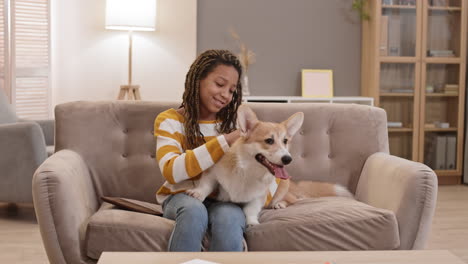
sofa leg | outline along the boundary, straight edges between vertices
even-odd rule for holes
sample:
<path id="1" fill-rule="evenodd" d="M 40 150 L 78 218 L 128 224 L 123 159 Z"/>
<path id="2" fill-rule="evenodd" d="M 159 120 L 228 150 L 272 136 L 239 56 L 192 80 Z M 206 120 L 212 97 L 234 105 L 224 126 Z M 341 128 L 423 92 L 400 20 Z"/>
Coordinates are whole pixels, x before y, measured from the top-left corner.
<path id="1" fill-rule="evenodd" d="M 8 203 L 6 207 L 6 210 L 8 214 L 17 214 L 19 209 L 18 205 L 15 203 Z"/>

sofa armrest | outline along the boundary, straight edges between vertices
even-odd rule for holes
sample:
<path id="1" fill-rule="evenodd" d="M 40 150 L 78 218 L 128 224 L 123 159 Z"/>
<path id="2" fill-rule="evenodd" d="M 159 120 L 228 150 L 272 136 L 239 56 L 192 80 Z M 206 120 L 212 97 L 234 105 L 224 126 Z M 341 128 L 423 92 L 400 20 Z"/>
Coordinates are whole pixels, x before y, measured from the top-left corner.
<path id="1" fill-rule="evenodd" d="M 28 203 L 32 203 L 31 187 L 31 183 L 34 172 L 47 157 L 46 148 L 42 131 L 38 124 L 31 122 L 20 123 L 0 124 L 0 165 L 2 177 L 0 183 L 0 201 L 11 202 L 18 203 L 16 202 Z"/>
<path id="2" fill-rule="evenodd" d="M 53 120 L 35 120 L 41 127 L 43 131 L 46 143 L 46 145 L 50 146 L 54 145 L 55 124 L 55 121 Z"/>
<path id="3" fill-rule="evenodd" d="M 429 234 L 436 205 L 438 185 L 436 174 L 427 166 L 421 163 L 411 161 L 384 153 L 375 153 L 367 159 L 360 177 L 355 195 L 356 199 L 375 207 L 391 210 L 395 213 L 399 225 L 400 243 L 400 249 L 423 249 L 428 239 Z"/>
<path id="4" fill-rule="evenodd" d="M 20 122 L 34 122 L 38 124 L 41 128 L 43 132 L 45 140 L 47 146 L 51 146 L 54 145 L 55 124 L 55 121 L 53 120 L 33 120 L 19 119 Z"/>
<path id="5" fill-rule="evenodd" d="M 82 258 L 86 259 L 84 251 L 83 242 L 87 224 L 88 218 L 96 212 L 98 208 L 98 200 L 92 182 L 89 170 L 81 156 L 75 152 L 70 150 L 62 150 L 49 157 L 36 171 L 33 178 L 32 189 L 35 210 L 43 241 L 50 263 L 79 263 Z"/>

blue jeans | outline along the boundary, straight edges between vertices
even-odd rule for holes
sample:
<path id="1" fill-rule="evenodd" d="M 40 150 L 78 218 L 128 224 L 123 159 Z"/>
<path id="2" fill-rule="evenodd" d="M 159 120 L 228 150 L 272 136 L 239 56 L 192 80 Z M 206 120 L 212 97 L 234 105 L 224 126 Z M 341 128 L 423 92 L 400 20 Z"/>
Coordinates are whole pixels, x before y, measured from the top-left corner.
<path id="1" fill-rule="evenodd" d="M 168 250 L 181 252 L 182 251 L 201 251 L 202 240 L 208 228 L 211 233 L 211 238 L 209 251 L 243 251 L 243 233 L 245 229 L 245 216 L 239 205 L 232 203 L 215 201 L 208 198 L 203 202 L 184 193 L 179 193 L 170 196 L 164 201 L 163 205 L 164 217 L 170 219 L 175 220 L 175 225 L 170 238 Z"/>

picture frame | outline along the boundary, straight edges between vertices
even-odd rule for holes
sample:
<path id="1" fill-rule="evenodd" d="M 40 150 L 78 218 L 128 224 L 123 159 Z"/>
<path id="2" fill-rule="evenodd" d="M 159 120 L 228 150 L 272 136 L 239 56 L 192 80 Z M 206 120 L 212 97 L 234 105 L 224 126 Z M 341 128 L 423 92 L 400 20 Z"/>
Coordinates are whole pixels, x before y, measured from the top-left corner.
<path id="1" fill-rule="evenodd" d="M 309 98 L 329 98 L 333 97 L 333 70 L 329 69 L 302 69 L 302 97 Z"/>

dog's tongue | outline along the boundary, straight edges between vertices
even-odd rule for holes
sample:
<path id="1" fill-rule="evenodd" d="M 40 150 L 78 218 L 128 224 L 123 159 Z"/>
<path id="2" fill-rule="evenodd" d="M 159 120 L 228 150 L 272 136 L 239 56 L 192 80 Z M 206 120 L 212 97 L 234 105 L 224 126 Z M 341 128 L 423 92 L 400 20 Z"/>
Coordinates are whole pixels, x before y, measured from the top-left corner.
<path id="1" fill-rule="evenodd" d="M 284 167 L 279 167 L 275 166 L 274 170 L 275 174 L 273 175 L 278 178 L 283 179 L 285 180 L 290 178 L 289 174 L 287 172 Z"/>

